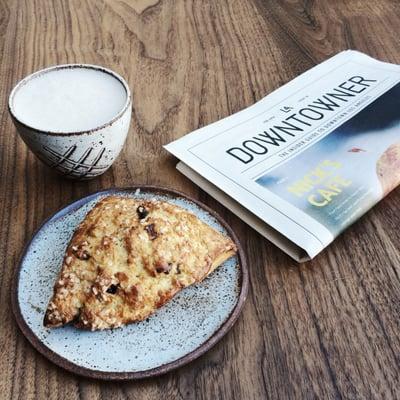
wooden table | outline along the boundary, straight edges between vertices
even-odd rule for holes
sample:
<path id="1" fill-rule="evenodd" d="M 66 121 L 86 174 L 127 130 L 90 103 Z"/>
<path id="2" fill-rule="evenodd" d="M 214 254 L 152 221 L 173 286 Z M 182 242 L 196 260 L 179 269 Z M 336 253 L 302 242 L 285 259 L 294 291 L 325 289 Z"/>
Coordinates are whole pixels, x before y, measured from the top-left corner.
<path id="1" fill-rule="evenodd" d="M 400 7 L 396 1 L 355 1 L 189 0 L 50 0 L 44 1 L 0 0 L 1 93 L 0 198 L 1 207 L 0 252 L 2 263 L 0 270 L 0 399 L 246 399 L 334 399 L 400 399 L 400 323 L 400 217 L 399 213 L 400 189 L 396 190 L 339 238 L 312 262 L 298 265 L 176 171 L 175 161 L 161 146 L 199 127 L 217 120 L 250 105 L 287 81 L 342 49 L 359 49 L 383 60 L 400 63 L 400 42 L 399 37 Z M 243 313 L 230 333 L 208 353 L 189 365 L 157 379 L 113 384 L 80 378 L 53 365 L 32 348 L 17 327 L 10 309 L 10 283 L 24 244 L 43 220 L 64 205 L 89 193 L 113 186 L 126 186 L 139 183 L 158 184 L 178 189 L 198 198 L 225 216 L 242 241 L 249 259 L 251 288 Z M 46 66 L 73 62 L 100 64 L 114 69 L 127 79 L 134 94 L 132 126 L 125 148 L 113 168 L 100 178 L 87 182 L 73 182 L 62 179 L 40 163 L 17 136 L 7 112 L 6 101 L 11 88 L 23 76 Z"/>

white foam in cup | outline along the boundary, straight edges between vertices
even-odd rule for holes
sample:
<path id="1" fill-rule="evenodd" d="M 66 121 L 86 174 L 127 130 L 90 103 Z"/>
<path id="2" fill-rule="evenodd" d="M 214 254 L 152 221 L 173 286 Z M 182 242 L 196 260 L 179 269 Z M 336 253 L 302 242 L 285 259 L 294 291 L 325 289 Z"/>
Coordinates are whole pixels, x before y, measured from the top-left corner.
<path id="1" fill-rule="evenodd" d="M 54 132 L 73 132 L 89 130 L 104 125 L 115 117 L 123 108 L 127 99 L 127 93 L 123 84 L 114 76 L 101 70 L 81 67 L 51 69 L 29 79 L 17 89 L 13 97 L 13 111 L 17 119 L 29 126 L 39 130 Z"/>
<path id="2" fill-rule="evenodd" d="M 109 168 L 118 156 L 124 144 L 129 129 L 131 114 L 131 101 L 130 90 L 124 79 L 112 71 L 100 66 L 74 64 L 50 67 L 32 74 L 20 81 L 11 92 L 9 100 L 9 110 L 18 132 L 23 140 L 39 159 L 68 178 L 89 179 L 102 174 Z"/>

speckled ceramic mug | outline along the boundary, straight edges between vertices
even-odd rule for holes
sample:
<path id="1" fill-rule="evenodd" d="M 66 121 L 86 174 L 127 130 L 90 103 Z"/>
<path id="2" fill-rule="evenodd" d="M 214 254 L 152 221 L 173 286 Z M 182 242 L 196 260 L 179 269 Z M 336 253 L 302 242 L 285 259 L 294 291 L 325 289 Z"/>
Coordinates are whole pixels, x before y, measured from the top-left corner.
<path id="1" fill-rule="evenodd" d="M 68 178 L 81 179 L 89 179 L 102 174 L 111 166 L 119 154 L 124 144 L 129 128 L 131 116 L 131 94 L 127 84 L 123 78 L 111 70 L 98 66 L 83 64 L 66 64 L 52 67 L 36 72 L 20 81 L 11 92 L 9 99 L 9 111 L 20 136 L 37 157 L 46 164 Z M 57 122 L 57 118 L 48 118 L 57 129 L 48 128 L 39 127 L 29 121 L 21 111 L 23 100 L 27 104 L 27 109 L 31 114 L 37 110 L 39 115 L 41 110 L 34 96 L 30 107 L 23 97 L 23 92 L 19 92 L 22 88 L 33 87 L 32 92 L 36 83 L 35 79 L 51 72 L 64 72 L 64 86 L 73 94 L 79 93 L 80 87 L 73 91 L 69 85 L 67 71 L 74 71 L 81 75 L 80 80 L 84 78 L 82 72 L 89 73 L 99 73 L 108 74 L 107 79 L 113 78 L 120 83 L 126 100 L 120 96 L 119 103 L 115 103 L 113 107 L 120 107 L 109 119 L 106 113 L 114 111 L 98 109 L 99 115 L 98 119 L 102 123 L 96 126 L 90 126 L 90 121 L 85 122 L 85 128 L 64 129 L 56 125 L 60 119 L 68 122 L 66 126 L 75 126 L 69 122 L 69 118 L 74 121 L 73 107 L 65 107 L 65 113 Z M 83 105 L 82 118 L 86 117 L 83 110 L 88 109 L 88 113 L 96 118 L 97 104 L 94 100 L 92 106 L 85 103 L 85 84 L 82 88 Z M 98 90 L 103 102 L 102 107 L 107 107 L 107 101 L 113 102 L 113 96 L 117 92 L 107 91 L 107 87 L 102 87 Z M 39 94 L 39 99 L 46 98 L 48 102 L 52 102 L 52 95 L 47 86 L 47 90 Z M 63 98 L 58 97 L 54 99 L 59 112 L 62 107 Z M 18 95 L 22 100 L 15 100 Z M 50 81 L 46 76 L 46 80 Z"/>

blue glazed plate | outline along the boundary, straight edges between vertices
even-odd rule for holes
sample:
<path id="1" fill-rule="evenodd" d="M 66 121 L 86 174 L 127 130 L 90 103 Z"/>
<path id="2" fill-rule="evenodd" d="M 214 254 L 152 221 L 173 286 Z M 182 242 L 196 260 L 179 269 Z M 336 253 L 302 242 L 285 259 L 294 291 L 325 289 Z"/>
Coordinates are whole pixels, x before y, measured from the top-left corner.
<path id="1" fill-rule="evenodd" d="M 66 369 L 84 376 L 105 379 L 135 379 L 158 375 L 188 363 L 208 350 L 230 329 L 238 317 L 246 297 L 248 286 L 248 273 L 241 246 L 232 230 L 219 216 L 202 204 L 178 192 L 156 187 L 143 186 L 126 189 L 112 189 L 96 193 L 68 205 L 46 221 L 35 234 L 26 247 L 15 277 L 12 300 L 14 313 L 21 330 L 36 349 L 56 364 Z M 91 332 L 79 330 L 70 325 L 55 329 L 48 329 L 43 326 L 44 313 L 52 293 L 66 247 L 75 229 L 86 214 L 101 198 L 113 194 L 146 199 L 154 198 L 178 205 L 192 212 L 209 225 L 231 237 L 238 246 L 238 254 L 227 261 L 201 283 L 185 289 L 145 321 L 114 330 Z"/>

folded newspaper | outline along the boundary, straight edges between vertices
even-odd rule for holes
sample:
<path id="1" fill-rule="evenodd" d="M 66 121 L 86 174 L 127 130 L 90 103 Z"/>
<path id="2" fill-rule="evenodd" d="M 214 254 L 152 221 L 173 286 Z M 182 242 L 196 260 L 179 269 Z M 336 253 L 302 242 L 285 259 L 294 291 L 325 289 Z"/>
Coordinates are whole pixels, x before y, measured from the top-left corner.
<path id="1" fill-rule="evenodd" d="M 400 66 L 379 61 L 359 52 L 349 50 L 340 53 L 301 75 L 246 109 L 212 124 L 197 130 L 166 146 L 167 150 L 181 160 L 177 166 L 179 170 L 256 230 L 298 261 L 303 261 L 314 257 L 336 237 L 400 183 Z"/>

